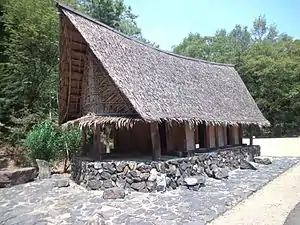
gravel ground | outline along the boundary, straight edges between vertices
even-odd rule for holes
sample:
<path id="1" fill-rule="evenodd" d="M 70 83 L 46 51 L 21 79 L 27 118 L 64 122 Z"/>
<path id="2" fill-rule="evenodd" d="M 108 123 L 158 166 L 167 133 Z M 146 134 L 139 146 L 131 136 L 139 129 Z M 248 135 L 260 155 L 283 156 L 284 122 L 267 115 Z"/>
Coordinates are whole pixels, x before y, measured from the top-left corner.
<path id="1" fill-rule="evenodd" d="M 128 194 L 125 199 L 113 200 L 103 200 L 101 191 L 89 191 L 71 182 L 69 187 L 61 188 L 53 188 L 54 179 L 50 179 L 41 181 L 35 181 L 30 183 L 7 188 L 0 189 L 0 224 L 6 225 L 19 224 L 25 225 L 38 224 L 101 224 L 100 221 L 106 224 L 136 224 L 140 225 L 151 224 L 179 224 L 200 225 L 212 220 L 247 197 L 296 163 L 300 161 L 299 158 L 283 158 L 274 158 L 272 165 L 257 165 L 259 169 L 255 171 L 245 170 L 237 170 L 230 172 L 229 178 L 225 180 L 208 179 L 205 186 L 198 191 L 182 190 L 176 190 L 163 193 L 143 193 L 133 192 Z M 282 193 L 276 193 L 276 195 L 267 197 L 261 196 L 257 205 L 263 205 L 270 200 L 279 199 L 285 200 L 285 193 L 290 191 L 290 195 L 294 195 L 300 187 L 289 185 L 289 183 L 300 183 L 300 178 L 296 177 L 296 173 L 300 173 L 300 165 L 292 169 L 293 176 L 286 178 L 280 182 Z M 221 219 L 221 217 L 218 224 L 233 224 Z M 245 215 L 258 215 L 246 209 Z M 256 205 L 253 205 L 253 212 L 260 213 Z M 276 214 L 266 212 L 267 217 Z M 252 224 L 265 224 L 259 221 Z M 269 191 L 272 193 L 272 187 Z"/>
<path id="2" fill-rule="evenodd" d="M 239 225 L 282 225 L 289 213 L 295 206 L 300 200 L 300 163 L 299 163 L 287 171 L 276 179 L 271 182 L 256 193 L 248 198 L 247 200 L 242 202 L 235 207 L 231 210 L 227 212 L 209 224 L 212 225 L 222 225 L 226 224 Z"/>

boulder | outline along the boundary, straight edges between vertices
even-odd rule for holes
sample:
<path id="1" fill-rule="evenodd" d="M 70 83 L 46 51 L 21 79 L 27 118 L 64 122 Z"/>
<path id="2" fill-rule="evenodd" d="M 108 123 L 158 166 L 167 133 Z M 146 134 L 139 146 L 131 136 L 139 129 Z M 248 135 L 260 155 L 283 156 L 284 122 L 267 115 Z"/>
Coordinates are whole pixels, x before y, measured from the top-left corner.
<path id="1" fill-rule="evenodd" d="M 137 183 L 133 183 L 131 184 L 131 188 L 137 191 L 141 191 L 146 188 L 146 183 L 144 182 L 139 182 Z"/>
<path id="2" fill-rule="evenodd" d="M 62 188 L 63 187 L 67 187 L 71 184 L 69 184 L 69 180 L 67 179 L 58 179 L 54 181 L 54 187 Z"/>
<path id="3" fill-rule="evenodd" d="M 103 183 L 103 187 L 106 188 L 110 188 L 114 186 L 112 181 L 110 180 L 104 180 Z"/>
<path id="4" fill-rule="evenodd" d="M 188 186 L 194 186 L 198 184 L 198 182 L 197 178 L 193 177 L 188 177 L 184 179 L 184 184 Z"/>
<path id="5" fill-rule="evenodd" d="M 122 162 L 121 162 L 117 164 L 116 167 L 117 172 L 120 172 L 118 173 L 123 172 L 124 168 L 126 167 L 126 163 Z"/>
<path id="6" fill-rule="evenodd" d="M 184 179 L 184 184 L 187 186 L 192 186 L 201 185 L 205 183 L 206 179 L 206 177 L 202 176 L 194 176 L 192 177 L 188 177 Z"/>
<path id="7" fill-rule="evenodd" d="M 217 168 L 213 170 L 213 177 L 217 179 L 221 179 L 228 178 L 229 174 L 229 169 L 225 167 L 226 168 Z"/>
<path id="8" fill-rule="evenodd" d="M 258 157 L 254 157 L 254 162 L 255 162 L 259 164 L 267 165 L 272 164 L 272 162 L 270 158 L 266 157 L 256 156 Z"/>
<path id="9" fill-rule="evenodd" d="M 36 176 L 36 171 L 34 167 L 29 167 L 27 168 L 22 168 L 14 170 L 11 171 L 7 170 L 0 171 L 0 188 L 3 187 L 9 187 L 13 185 L 23 184 L 24 183 L 34 180 L 34 179 Z"/>
<path id="10" fill-rule="evenodd" d="M 160 174 L 162 175 L 158 175 L 156 181 L 157 187 L 156 185 L 156 190 L 162 192 L 166 191 L 166 184 L 167 186 L 166 181 L 166 175 L 164 174 Z"/>
<path id="11" fill-rule="evenodd" d="M 111 178 L 111 174 L 105 171 L 104 171 L 100 174 L 101 178 L 102 178 L 106 180 L 107 180 Z"/>
<path id="12" fill-rule="evenodd" d="M 154 182 L 147 181 L 146 184 L 147 188 L 149 191 L 150 192 L 151 192 L 155 191 L 156 187 L 156 183 Z"/>
<path id="13" fill-rule="evenodd" d="M 51 177 L 51 173 L 50 166 L 49 162 L 48 162 L 44 160 L 36 159 L 36 161 L 38 168 L 38 175 L 39 179 L 47 179 Z"/>
<path id="14" fill-rule="evenodd" d="M 242 159 L 240 163 L 240 169 L 246 169 L 253 170 L 257 170 L 257 168 L 250 162 L 246 160 Z"/>
<path id="15" fill-rule="evenodd" d="M 157 175 L 158 173 L 156 169 L 154 168 L 153 167 L 150 171 L 150 175 L 148 179 L 148 181 L 155 181 L 157 179 Z"/>
<path id="16" fill-rule="evenodd" d="M 122 188 L 116 187 L 112 187 L 114 188 L 105 189 L 103 193 L 103 198 L 106 199 L 115 199 L 122 198 L 122 200 L 125 196 L 125 190 Z"/>
<path id="17" fill-rule="evenodd" d="M 102 184 L 101 182 L 103 181 L 97 180 L 89 180 L 87 186 L 92 190 L 96 190 L 101 189 L 99 188 L 103 185 Z"/>

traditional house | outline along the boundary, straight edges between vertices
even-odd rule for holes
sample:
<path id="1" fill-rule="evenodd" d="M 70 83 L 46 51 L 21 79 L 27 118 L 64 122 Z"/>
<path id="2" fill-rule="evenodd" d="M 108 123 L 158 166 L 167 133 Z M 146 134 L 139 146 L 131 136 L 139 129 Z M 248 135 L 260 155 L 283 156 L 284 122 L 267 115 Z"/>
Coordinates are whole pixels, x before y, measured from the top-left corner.
<path id="1" fill-rule="evenodd" d="M 160 159 L 161 154 L 170 154 L 174 152 L 185 152 L 204 148 L 215 148 L 242 144 L 242 128 L 270 125 L 260 111 L 233 65 L 210 62 L 178 55 L 158 49 L 140 42 L 125 35 L 104 24 L 58 3 L 60 14 L 60 91 L 59 96 L 60 122 L 66 125 L 78 125 L 82 128 L 84 141 L 86 128 L 90 128 L 93 132 L 95 149 L 99 152 L 99 160 L 104 152 L 100 132 L 106 127 L 110 127 L 114 143 L 114 153 L 123 153 L 135 151 L 153 156 L 154 161 Z"/>

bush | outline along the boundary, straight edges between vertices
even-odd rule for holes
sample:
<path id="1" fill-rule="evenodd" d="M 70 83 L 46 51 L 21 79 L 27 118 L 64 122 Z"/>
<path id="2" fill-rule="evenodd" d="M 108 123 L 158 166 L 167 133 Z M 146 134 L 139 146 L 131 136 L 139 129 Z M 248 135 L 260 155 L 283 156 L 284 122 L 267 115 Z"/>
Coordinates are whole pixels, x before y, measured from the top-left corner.
<path id="1" fill-rule="evenodd" d="M 71 159 L 77 152 L 80 148 L 81 140 L 81 133 L 79 129 L 61 130 L 57 127 L 50 121 L 47 121 L 36 125 L 30 130 L 24 143 L 24 147 L 26 148 L 26 157 L 29 161 L 34 163 L 36 159 L 42 159 L 51 162 L 58 160 L 64 160 L 64 171 L 68 170 L 67 169 L 67 161 Z"/>
<path id="2" fill-rule="evenodd" d="M 58 157 L 60 149 L 59 151 L 60 146 L 58 141 L 60 137 L 60 133 L 58 129 L 56 128 L 52 122 L 48 121 L 41 123 L 34 126 L 32 128 L 29 132 L 26 139 L 25 138 L 24 146 L 26 149 L 26 155 L 28 159 L 32 162 L 34 162 L 36 158 L 37 159 L 42 159 L 50 162 L 55 160 Z"/>
<path id="3" fill-rule="evenodd" d="M 81 140 L 81 133 L 79 129 L 73 129 L 69 130 L 61 131 L 59 140 L 60 148 L 60 159 L 64 159 L 65 160 L 64 167 L 64 172 L 67 171 L 68 167 L 67 165 L 67 161 L 70 161 L 75 154 L 80 150 Z"/>

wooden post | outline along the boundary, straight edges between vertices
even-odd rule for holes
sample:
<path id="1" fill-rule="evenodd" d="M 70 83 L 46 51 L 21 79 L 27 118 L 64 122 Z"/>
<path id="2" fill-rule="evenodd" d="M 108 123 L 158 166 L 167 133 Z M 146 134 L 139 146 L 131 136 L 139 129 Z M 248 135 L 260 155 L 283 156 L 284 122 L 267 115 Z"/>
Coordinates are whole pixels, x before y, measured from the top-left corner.
<path id="1" fill-rule="evenodd" d="M 250 139 L 250 144 L 252 147 L 253 143 L 253 126 L 252 123 L 249 127 Z"/>
<path id="2" fill-rule="evenodd" d="M 184 123 L 185 139 L 185 150 L 187 151 L 191 150 L 195 150 L 195 135 L 194 128 L 190 126 L 187 122 Z"/>
<path id="3" fill-rule="evenodd" d="M 238 128 L 239 130 L 239 144 L 242 145 L 243 143 L 243 131 L 241 123 Z"/>
<path id="4" fill-rule="evenodd" d="M 205 129 L 206 133 L 205 131 L 206 135 L 206 143 L 205 147 L 208 148 L 212 147 L 211 146 L 210 139 L 210 125 L 206 125 Z"/>
<path id="5" fill-rule="evenodd" d="M 99 159 L 101 162 L 102 158 L 102 150 L 101 135 L 101 130 L 99 125 L 96 125 L 96 126 L 93 132 L 94 132 L 93 135 L 93 140 L 95 152 L 98 152 L 99 154 Z"/>
<path id="6" fill-rule="evenodd" d="M 86 127 L 82 127 L 81 134 L 81 149 L 82 155 L 86 156 L 87 154 L 86 150 L 85 149 L 86 142 L 87 138 L 86 131 Z"/>
<path id="7" fill-rule="evenodd" d="M 100 126 L 98 126 L 96 127 L 97 143 L 97 149 L 99 153 L 99 161 L 102 161 L 103 157 L 103 148 L 101 140 L 101 130 Z"/>
<path id="8" fill-rule="evenodd" d="M 154 122 L 150 123 L 150 129 L 152 145 L 152 159 L 153 161 L 157 161 L 160 160 L 161 156 L 161 151 L 160 138 L 159 133 L 158 124 L 157 122 Z"/>
<path id="9" fill-rule="evenodd" d="M 215 138 L 215 147 L 219 147 L 219 143 L 220 145 L 219 140 L 219 135 L 217 134 L 219 134 L 218 130 L 218 126 L 214 126 Z"/>

